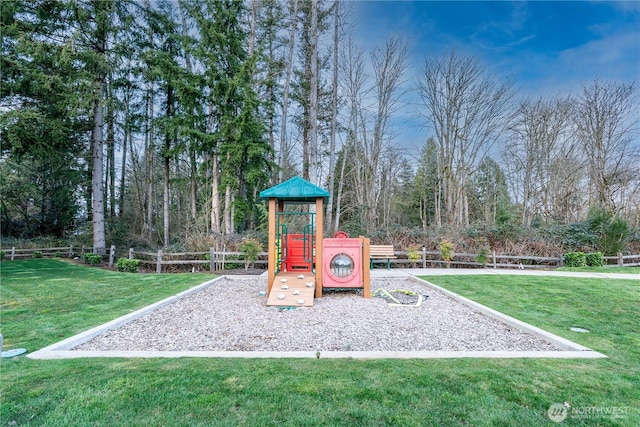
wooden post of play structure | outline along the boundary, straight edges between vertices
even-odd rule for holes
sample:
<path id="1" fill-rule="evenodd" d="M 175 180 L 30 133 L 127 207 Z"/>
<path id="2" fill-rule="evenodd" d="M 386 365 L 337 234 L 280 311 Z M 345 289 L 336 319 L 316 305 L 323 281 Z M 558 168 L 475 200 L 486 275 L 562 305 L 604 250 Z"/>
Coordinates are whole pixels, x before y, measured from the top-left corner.
<path id="1" fill-rule="evenodd" d="M 370 298 L 370 261 L 369 263 L 370 255 L 370 239 L 362 236 L 360 236 L 362 243 L 362 262 L 363 296 L 365 298 Z"/>
<path id="2" fill-rule="evenodd" d="M 283 201 L 277 200 L 276 204 L 277 208 L 276 219 L 276 231 L 275 254 L 276 256 L 275 271 L 279 273 L 282 269 L 282 257 L 284 257 L 284 249 L 285 243 L 281 234 L 282 230 L 277 227 L 280 225 L 281 216 L 285 209 L 285 205 Z M 274 276 L 275 279 L 275 273 Z"/>
<path id="3" fill-rule="evenodd" d="M 268 293 L 270 293 L 275 278 L 275 274 L 277 259 L 276 236 L 277 232 L 276 227 L 276 198 L 270 198 L 268 202 Z"/>
<path id="4" fill-rule="evenodd" d="M 316 201 L 316 232 L 315 275 L 315 297 L 318 298 L 322 297 L 323 276 L 322 271 L 323 273 L 323 225 L 324 221 L 323 212 L 323 198 L 317 196 Z"/>

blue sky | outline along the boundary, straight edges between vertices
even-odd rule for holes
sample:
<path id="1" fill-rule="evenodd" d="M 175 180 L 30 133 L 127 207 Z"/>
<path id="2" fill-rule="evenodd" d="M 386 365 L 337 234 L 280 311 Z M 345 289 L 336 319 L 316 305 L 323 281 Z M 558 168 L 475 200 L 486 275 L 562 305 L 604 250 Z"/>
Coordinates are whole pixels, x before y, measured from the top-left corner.
<path id="1" fill-rule="evenodd" d="M 354 4 L 357 11 L 356 37 L 370 47 L 391 35 L 402 36 L 411 44 L 413 67 L 420 68 L 426 56 L 440 53 L 451 48 L 481 57 L 490 67 L 513 77 L 524 89 L 534 92 L 542 90 L 554 92 L 581 87 L 584 81 L 590 81 L 597 76 L 607 80 L 640 81 L 640 1 L 622 2 L 555 1 L 517 2 L 499 1 L 359 1 Z"/>
<path id="2" fill-rule="evenodd" d="M 608 80 L 640 83 L 640 1 L 615 2 L 611 1 L 537 1 L 533 2 L 515 1 L 356 1 L 352 3 L 357 18 L 354 29 L 356 42 L 369 51 L 390 36 L 401 36 L 409 42 L 411 55 L 408 78 L 420 72 L 426 57 L 454 49 L 458 52 L 480 57 L 495 75 L 511 78 L 522 96 L 533 96 L 577 93 L 596 78 Z M 418 140 L 409 145 L 421 145 L 427 135 L 425 130 Z"/>

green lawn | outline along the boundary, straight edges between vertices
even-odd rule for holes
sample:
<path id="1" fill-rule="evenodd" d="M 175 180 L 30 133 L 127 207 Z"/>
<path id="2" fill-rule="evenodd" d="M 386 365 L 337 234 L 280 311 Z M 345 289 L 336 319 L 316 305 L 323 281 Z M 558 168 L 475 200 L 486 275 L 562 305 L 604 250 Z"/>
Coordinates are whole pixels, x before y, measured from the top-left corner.
<path id="1" fill-rule="evenodd" d="M 640 276 L 640 267 L 629 267 L 607 266 L 601 267 L 561 267 L 556 269 L 556 271 L 586 272 L 597 273 L 609 273 L 632 274 L 636 274 Z"/>
<path id="2" fill-rule="evenodd" d="M 432 281 L 513 316 L 607 354 L 610 358 L 570 360 L 521 359 L 378 360 L 170 359 L 84 359 L 41 361 L 22 357 L 0 360 L 0 426 L 153 425 L 180 426 L 240 425 L 259 426 L 269 425 L 422 426 L 428 425 L 513 426 L 556 425 L 546 415 L 551 404 L 566 401 L 582 412 L 570 413 L 564 425 L 640 426 L 640 349 L 637 309 L 640 298 L 640 283 L 636 281 L 502 276 L 446 276 L 428 278 Z M 32 351 L 202 282 L 212 276 L 122 274 L 78 266 L 55 260 L 31 260 L 0 263 L 2 326 L 6 348 L 24 347 Z M 587 335 L 567 331 L 569 326 L 582 326 L 593 331 Z M 617 411 L 618 419 L 605 414 Z"/>

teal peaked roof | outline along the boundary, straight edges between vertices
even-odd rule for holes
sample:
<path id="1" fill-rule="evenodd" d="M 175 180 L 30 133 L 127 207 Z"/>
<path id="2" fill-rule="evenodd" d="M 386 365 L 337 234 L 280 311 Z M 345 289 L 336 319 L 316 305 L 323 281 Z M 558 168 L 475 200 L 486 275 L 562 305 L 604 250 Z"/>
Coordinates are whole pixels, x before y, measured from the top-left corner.
<path id="1" fill-rule="evenodd" d="M 329 192 L 300 177 L 296 176 L 280 184 L 260 192 L 260 197 L 263 199 L 269 199 L 274 198 L 280 200 L 294 202 L 315 202 L 316 198 L 320 197 L 325 199 L 329 197 Z"/>

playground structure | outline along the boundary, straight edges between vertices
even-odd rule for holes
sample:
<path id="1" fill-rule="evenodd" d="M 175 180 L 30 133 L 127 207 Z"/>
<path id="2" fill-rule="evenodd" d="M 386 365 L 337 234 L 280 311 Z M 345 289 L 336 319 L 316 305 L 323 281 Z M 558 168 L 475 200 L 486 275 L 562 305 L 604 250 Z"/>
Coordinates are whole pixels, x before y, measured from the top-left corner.
<path id="1" fill-rule="evenodd" d="M 327 191 L 299 177 L 295 177 L 261 192 L 260 197 L 268 200 L 268 305 L 289 306 L 312 306 L 314 298 L 322 297 L 323 289 L 336 288 L 362 289 L 364 298 L 370 298 L 369 249 L 369 238 L 350 238 L 344 233 L 340 232 L 333 238 L 324 238 L 324 201 L 330 196 Z"/>

